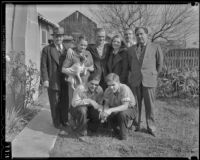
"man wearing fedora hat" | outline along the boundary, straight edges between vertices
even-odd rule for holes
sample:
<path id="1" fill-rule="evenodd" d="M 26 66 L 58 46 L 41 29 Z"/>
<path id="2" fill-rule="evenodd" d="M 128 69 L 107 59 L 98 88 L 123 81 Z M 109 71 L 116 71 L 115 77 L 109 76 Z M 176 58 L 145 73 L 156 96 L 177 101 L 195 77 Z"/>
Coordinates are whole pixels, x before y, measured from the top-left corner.
<path id="1" fill-rule="evenodd" d="M 65 75 L 61 72 L 61 68 L 62 64 L 66 57 L 67 52 L 67 48 L 63 45 L 64 33 L 64 29 L 60 27 L 59 27 L 53 30 L 53 43 L 43 48 L 42 52 L 41 61 L 41 79 L 44 87 L 47 88 L 50 105 L 51 113 L 53 124 L 56 128 L 59 128 L 64 125 L 65 126 L 68 120 L 68 85 L 65 81 Z"/>

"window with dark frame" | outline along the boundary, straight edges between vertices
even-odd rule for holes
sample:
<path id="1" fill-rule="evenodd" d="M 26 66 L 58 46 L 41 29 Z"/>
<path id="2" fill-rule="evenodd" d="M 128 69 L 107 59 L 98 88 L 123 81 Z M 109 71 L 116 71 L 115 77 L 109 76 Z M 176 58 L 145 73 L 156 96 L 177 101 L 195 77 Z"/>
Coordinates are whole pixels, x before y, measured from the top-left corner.
<path id="1" fill-rule="evenodd" d="M 47 31 L 46 30 L 42 30 L 42 44 L 47 44 Z"/>

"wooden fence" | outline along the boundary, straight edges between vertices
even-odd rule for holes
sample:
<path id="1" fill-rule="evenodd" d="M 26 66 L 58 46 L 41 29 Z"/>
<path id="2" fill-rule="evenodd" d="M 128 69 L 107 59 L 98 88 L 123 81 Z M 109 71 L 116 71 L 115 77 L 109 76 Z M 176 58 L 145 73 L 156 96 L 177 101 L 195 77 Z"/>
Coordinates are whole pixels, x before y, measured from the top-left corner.
<path id="1" fill-rule="evenodd" d="M 175 49 L 168 51 L 165 55 L 164 60 L 164 64 L 165 64 L 167 68 L 171 69 L 178 68 L 187 67 L 191 68 L 195 67 L 199 67 L 199 49 L 195 49 L 197 48 L 193 49 Z"/>

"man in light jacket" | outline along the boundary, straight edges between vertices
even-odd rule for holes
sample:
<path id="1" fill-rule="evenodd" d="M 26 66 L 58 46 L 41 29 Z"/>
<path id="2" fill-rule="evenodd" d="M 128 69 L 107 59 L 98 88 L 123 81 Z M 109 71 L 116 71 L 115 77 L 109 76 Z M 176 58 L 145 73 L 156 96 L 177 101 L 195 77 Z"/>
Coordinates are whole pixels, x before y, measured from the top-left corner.
<path id="1" fill-rule="evenodd" d="M 159 72 L 161 71 L 163 63 L 163 54 L 161 49 L 159 45 L 151 42 L 148 39 L 148 32 L 147 28 L 143 27 L 137 27 L 135 30 L 136 40 L 137 38 L 137 44 L 132 46 L 128 49 L 129 63 L 130 73 L 131 71 L 129 78 L 129 83 L 134 94 L 136 98 L 139 111 L 138 121 L 138 125 L 136 129 L 136 131 L 140 131 L 140 130 L 142 103 L 143 98 L 144 98 L 145 110 L 146 114 L 147 132 L 152 135 L 155 136 L 156 127 L 155 126 L 154 108 L 155 106 L 155 91 L 157 84 L 157 77 Z"/>

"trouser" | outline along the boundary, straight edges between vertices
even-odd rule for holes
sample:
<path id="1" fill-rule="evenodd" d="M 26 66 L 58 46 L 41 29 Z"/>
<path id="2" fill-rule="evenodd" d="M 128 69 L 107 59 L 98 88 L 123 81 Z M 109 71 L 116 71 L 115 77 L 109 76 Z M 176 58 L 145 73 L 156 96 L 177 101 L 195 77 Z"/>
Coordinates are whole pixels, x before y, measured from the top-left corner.
<path id="1" fill-rule="evenodd" d="M 73 93 L 74 91 L 71 86 L 69 82 L 68 84 L 68 99 L 69 97 L 68 104 L 70 110 L 71 108 L 71 104 L 73 96 Z"/>
<path id="2" fill-rule="evenodd" d="M 65 95 L 60 91 L 52 90 L 53 89 L 48 89 L 48 93 L 50 105 L 52 120 L 55 127 L 57 127 L 61 124 L 65 124 L 67 122 L 68 116 L 67 117 L 68 113 L 68 108 L 66 104 L 67 104 L 67 98 L 67 94 L 66 97 L 64 97 Z"/>
<path id="3" fill-rule="evenodd" d="M 60 121 L 60 114 L 59 109 L 60 97 L 61 93 L 60 91 L 56 91 L 51 89 L 48 89 L 48 95 L 50 104 L 51 114 L 52 120 L 55 127 L 59 126 L 61 122 Z"/>
<path id="4" fill-rule="evenodd" d="M 68 86 L 68 83 L 66 83 L 65 81 L 61 83 L 61 97 L 59 106 L 60 116 L 61 124 L 65 125 L 69 118 L 68 117 L 69 109 L 70 105 L 68 104 L 69 102 Z"/>
<path id="5" fill-rule="evenodd" d="M 117 112 L 113 112 L 108 118 L 108 123 L 110 123 L 112 129 L 115 130 L 116 130 L 118 126 L 120 129 L 120 135 L 121 137 L 125 137 L 127 136 L 128 126 L 128 121 L 131 120 L 135 120 L 137 115 L 137 110 L 136 105 L 134 108 L 130 108 L 124 111 Z"/>
<path id="6" fill-rule="evenodd" d="M 74 121 L 76 122 L 76 130 L 81 132 L 88 129 L 94 132 L 97 130 L 100 123 L 99 118 L 99 112 L 90 105 L 80 105 L 82 106 L 72 107 L 70 111 L 70 112 Z"/>
<path id="7" fill-rule="evenodd" d="M 141 119 L 142 103 L 143 97 L 144 99 L 145 108 L 145 112 L 147 128 L 154 129 L 155 129 L 154 115 L 155 99 L 155 87 L 144 87 L 141 82 L 141 84 L 137 87 L 132 87 L 132 90 L 137 102 L 138 112 L 139 110 L 138 121 L 138 125 L 140 128 Z"/>

